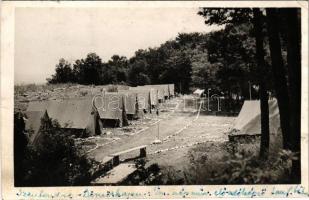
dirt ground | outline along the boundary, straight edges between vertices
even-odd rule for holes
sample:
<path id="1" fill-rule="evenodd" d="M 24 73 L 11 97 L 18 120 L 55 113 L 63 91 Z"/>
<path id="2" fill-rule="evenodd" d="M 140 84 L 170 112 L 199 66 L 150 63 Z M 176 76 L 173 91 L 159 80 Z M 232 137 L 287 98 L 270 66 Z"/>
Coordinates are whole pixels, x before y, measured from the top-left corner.
<path id="1" fill-rule="evenodd" d="M 111 133 L 108 135 L 95 137 L 87 140 L 91 140 L 94 145 L 88 151 L 88 155 L 98 161 L 102 161 L 108 155 L 142 145 L 147 145 L 147 152 L 146 167 L 152 164 L 158 164 L 163 173 L 167 173 L 171 170 L 175 172 L 181 172 L 190 167 L 192 163 L 190 159 L 197 147 L 206 143 L 210 143 L 219 146 L 228 140 L 227 132 L 232 128 L 235 117 L 209 116 L 199 114 L 197 110 L 189 107 L 185 109 L 183 103 L 182 96 L 168 101 L 163 107 L 159 116 L 152 114 L 147 114 L 145 119 L 140 120 L 131 125 L 135 130 L 135 132 L 125 133 L 122 128 L 111 130 L 106 130 Z M 121 157 L 120 159 L 125 159 L 139 155 L 139 150 Z M 158 137 L 161 142 L 160 144 L 152 144 Z M 139 126 L 141 128 L 135 128 Z"/>

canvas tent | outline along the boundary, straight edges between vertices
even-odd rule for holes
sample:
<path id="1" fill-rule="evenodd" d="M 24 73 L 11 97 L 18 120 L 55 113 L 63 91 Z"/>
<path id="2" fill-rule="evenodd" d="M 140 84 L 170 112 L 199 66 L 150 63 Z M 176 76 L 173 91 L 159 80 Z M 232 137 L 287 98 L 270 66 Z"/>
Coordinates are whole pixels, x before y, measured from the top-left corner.
<path id="1" fill-rule="evenodd" d="M 138 96 L 136 92 L 129 90 L 118 90 L 118 94 L 120 94 L 124 96 L 126 112 L 127 116 L 132 117 L 130 118 L 135 118 L 140 116 L 141 114 L 139 106 Z"/>
<path id="2" fill-rule="evenodd" d="M 27 110 L 28 113 L 36 111 L 37 112 L 42 112 L 46 110 L 50 118 L 57 120 L 61 128 L 68 129 L 76 133 L 87 132 L 88 135 L 94 135 L 100 133 L 98 128 L 97 119 L 98 115 L 92 105 L 92 97 L 86 97 L 84 98 L 75 98 L 59 100 L 35 101 L 29 103 Z"/>
<path id="3" fill-rule="evenodd" d="M 158 91 L 157 89 L 148 87 L 148 89 L 146 89 L 150 92 L 151 104 L 153 107 L 159 106 L 158 105 L 159 102 L 158 97 Z"/>
<path id="4" fill-rule="evenodd" d="M 105 125 L 110 126 L 121 126 L 119 127 L 125 126 L 128 124 L 126 115 L 125 98 L 123 94 L 115 93 L 117 92 L 113 92 L 109 93 L 107 92 L 100 95 L 98 95 L 93 98 L 93 104 L 97 111 L 99 115 L 100 121 L 100 126 L 102 129 Z"/>
<path id="5" fill-rule="evenodd" d="M 41 120 L 45 113 L 47 114 L 47 111 L 30 111 L 26 111 L 25 127 L 29 134 L 29 142 L 30 144 L 34 144 L 38 141 L 39 137 L 39 130 L 41 126 Z M 31 129 L 31 134 L 30 132 Z"/>
<path id="6" fill-rule="evenodd" d="M 133 91 L 137 94 L 138 98 L 138 102 L 140 109 L 145 110 L 151 112 L 151 104 L 152 106 L 151 99 L 151 94 L 150 90 L 144 89 L 146 88 L 136 87 L 130 87 L 130 90 Z"/>
<path id="7" fill-rule="evenodd" d="M 163 90 L 163 96 L 166 98 L 170 96 L 169 87 L 169 85 L 167 84 L 161 84 L 157 85 L 151 85 L 151 86 L 161 90 L 162 92 Z"/>
<path id="8" fill-rule="evenodd" d="M 135 90 L 136 93 L 137 91 L 139 105 L 141 108 L 141 109 L 151 112 L 151 95 L 150 91 L 146 90 Z"/>
<path id="9" fill-rule="evenodd" d="M 158 97 L 158 90 L 149 86 L 139 86 L 135 87 L 131 87 L 130 89 L 131 91 L 134 90 L 132 91 L 136 90 L 134 91 L 142 90 L 150 93 L 150 99 L 152 107 L 156 107 L 157 106 L 159 102 Z M 162 100 L 163 98 L 163 93 L 162 95 Z"/>
<path id="10" fill-rule="evenodd" d="M 167 84 L 163 84 L 159 86 L 163 87 L 164 91 L 164 95 L 166 98 L 170 97 L 169 85 Z"/>
<path id="11" fill-rule="evenodd" d="M 205 90 L 203 89 L 196 89 L 193 93 L 194 96 L 201 97 Z"/>
<path id="12" fill-rule="evenodd" d="M 231 135 L 257 135 L 261 134 L 261 126 L 260 105 L 260 101 L 258 100 L 255 100 L 251 101 L 245 101 L 242 108 L 236 121 L 235 120 L 234 130 Z M 279 129 L 280 129 L 280 120 L 279 111 L 277 103 L 277 100 L 270 100 L 268 101 L 269 105 L 269 125 L 270 133 L 275 135 L 277 134 Z"/>
<path id="13" fill-rule="evenodd" d="M 145 85 L 143 86 L 139 86 L 137 87 L 150 88 L 155 89 L 157 92 L 157 98 L 159 103 L 162 103 L 163 102 L 165 98 L 164 99 L 165 95 L 165 92 L 164 87 L 163 87 L 159 85 Z"/>
<path id="14" fill-rule="evenodd" d="M 158 87 L 154 87 L 156 90 L 157 88 L 158 94 L 158 101 L 162 103 L 163 102 L 165 98 L 164 97 L 164 90 L 162 88 Z"/>

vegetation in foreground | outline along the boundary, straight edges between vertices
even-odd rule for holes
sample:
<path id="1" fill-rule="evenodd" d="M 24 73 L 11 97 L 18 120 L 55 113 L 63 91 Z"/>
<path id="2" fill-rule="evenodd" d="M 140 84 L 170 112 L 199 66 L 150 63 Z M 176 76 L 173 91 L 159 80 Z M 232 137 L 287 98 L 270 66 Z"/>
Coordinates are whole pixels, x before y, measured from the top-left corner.
<path id="1" fill-rule="evenodd" d="M 39 132 L 38 143 L 37 145 L 33 145 L 28 142 L 28 138 L 25 133 L 25 126 L 21 112 L 14 115 L 14 180 L 15 186 L 61 186 L 84 185 L 89 185 L 91 178 L 91 169 L 93 166 L 94 162 L 82 154 L 81 149 L 74 144 L 74 140 L 62 132 L 56 121 L 50 119 L 46 112 L 41 121 L 41 126 Z"/>
<path id="2" fill-rule="evenodd" d="M 220 185 L 227 184 L 290 184 L 299 182 L 297 177 L 293 177 L 291 173 L 293 161 L 298 159 L 296 154 L 287 150 L 281 150 L 275 153 L 270 154 L 269 159 L 261 159 L 258 154 L 259 141 L 253 141 L 241 144 L 223 143 L 218 144 L 214 143 L 208 143 L 200 145 L 194 148 L 189 152 L 190 160 L 190 165 L 183 169 L 182 173 L 177 172 L 171 168 L 164 169 L 160 170 L 162 174 L 160 180 L 161 183 L 171 185 L 177 185 L 181 184 L 190 185 L 212 185 L 216 184 Z M 235 149 L 235 145 L 242 147 Z"/>

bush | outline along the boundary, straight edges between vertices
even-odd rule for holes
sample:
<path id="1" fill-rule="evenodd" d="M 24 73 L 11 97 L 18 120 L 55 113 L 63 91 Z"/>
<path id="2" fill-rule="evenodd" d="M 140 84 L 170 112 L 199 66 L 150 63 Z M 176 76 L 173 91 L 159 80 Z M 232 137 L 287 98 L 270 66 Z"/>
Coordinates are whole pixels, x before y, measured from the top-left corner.
<path id="1" fill-rule="evenodd" d="M 22 85 L 14 85 L 14 92 L 17 94 L 23 95 L 24 93 L 29 92 L 33 92 L 37 91 L 39 86 L 35 84 L 28 84 L 24 85 L 20 84 Z"/>
<path id="2" fill-rule="evenodd" d="M 22 169 L 23 175 L 18 177 L 15 182 L 15 185 L 24 186 L 61 186 L 84 185 L 88 185 L 91 179 L 91 173 L 90 171 L 93 161 L 85 157 L 81 149 L 75 145 L 73 138 L 65 134 L 56 122 L 51 120 L 46 113 L 41 120 L 41 127 L 40 127 L 38 140 L 33 144 L 28 144 L 24 153 L 23 159 L 19 161 L 22 165 Z M 15 169 L 18 165 L 15 162 Z"/>
<path id="3" fill-rule="evenodd" d="M 147 168 L 145 168 L 146 162 L 147 161 L 143 158 L 142 158 L 135 160 L 135 165 L 137 169 L 134 173 L 128 176 L 120 185 L 159 185 L 163 184 L 159 166 L 157 164 L 153 164 L 151 165 Z"/>
<path id="4" fill-rule="evenodd" d="M 237 153 L 231 158 L 226 160 L 225 165 L 223 172 L 217 173 L 214 175 L 213 180 L 216 182 L 224 182 L 228 184 L 258 184 L 281 183 L 285 183 L 289 181 L 285 178 L 289 176 L 292 165 L 292 160 L 296 158 L 292 152 L 288 151 L 282 150 L 277 157 L 273 157 L 267 160 L 262 160 L 255 156 L 252 156 L 252 154 L 241 154 Z"/>
<path id="5" fill-rule="evenodd" d="M 291 183 L 290 179 L 292 163 L 293 160 L 297 159 L 296 154 L 290 151 L 280 150 L 277 154 L 273 154 L 266 160 L 260 159 L 257 154 L 252 152 L 249 148 L 244 148 L 240 151 L 236 151 L 231 150 L 230 145 L 225 145 L 225 152 L 221 150 L 221 157 L 219 153 L 209 154 L 202 154 L 198 156 L 191 154 L 191 158 L 192 166 L 184 171 L 185 180 L 185 184 L 276 184 Z"/>

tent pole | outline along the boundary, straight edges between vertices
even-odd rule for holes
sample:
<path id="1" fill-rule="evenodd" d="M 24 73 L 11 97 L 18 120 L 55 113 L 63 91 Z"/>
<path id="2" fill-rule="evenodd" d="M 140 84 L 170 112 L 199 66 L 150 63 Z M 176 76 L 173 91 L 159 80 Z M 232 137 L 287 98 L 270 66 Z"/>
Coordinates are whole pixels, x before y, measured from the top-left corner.
<path id="1" fill-rule="evenodd" d="M 159 139 L 159 123 L 161 122 L 158 122 L 158 134 L 157 138 Z"/>

